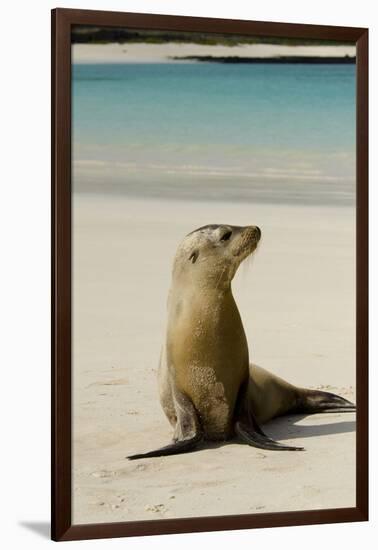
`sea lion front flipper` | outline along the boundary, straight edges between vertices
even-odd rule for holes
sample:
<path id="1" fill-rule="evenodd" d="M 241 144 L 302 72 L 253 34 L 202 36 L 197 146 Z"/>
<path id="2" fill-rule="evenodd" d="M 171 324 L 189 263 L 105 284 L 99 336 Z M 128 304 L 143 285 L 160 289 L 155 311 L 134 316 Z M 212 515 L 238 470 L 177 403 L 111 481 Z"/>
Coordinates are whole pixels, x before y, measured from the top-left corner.
<path id="1" fill-rule="evenodd" d="M 238 405 L 236 411 L 236 415 L 234 428 L 235 432 L 244 442 L 248 443 L 248 445 L 262 449 L 271 450 L 294 451 L 301 451 L 305 448 L 294 446 L 289 446 L 273 440 L 264 433 L 256 419 L 252 401 L 249 397 L 248 390 L 250 382 L 248 379 L 248 382 L 243 384 L 240 390 Z"/>
<path id="2" fill-rule="evenodd" d="M 174 388 L 173 393 L 173 401 L 177 419 L 173 440 L 170 444 L 158 449 L 144 453 L 136 454 L 125 457 L 130 460 L 171 455 L 193 451 L 203 439 L 203 434 L 200 428 L 196 411 L 193 404 L 190 399 Z"/>
<path id="3" fill-rule="evenodd" d="M 131 460 L 135 460 L 137 459 L 154 457 L 165 456 L 184 453 L 194 450 L 202 439 L 202 434 L 195 434 L 197 435 L 189 439 L 185 439 L 174 441 L 170 444 L 166 446 L 160 448 L 156 450 L 144 453 L 132 455 L 125 457 Z"/>
<path id="4" fill-rule="evenodd" d="M 351 402 L 338 395 L 332 393 L 319 390 L 303 389 L 298 389 L 298 393 L 297 402 L 295 408 L 292 412 L 299 413 L 311 414 L 331 412 L 352 412 L 356 410 L 356 406 Z"/>
<path id="5" fill-rule="evenodd" d="M 267 450 L 294 451 L 300 451 L 305 449 L 302 447 L 290 446 L 282 444 L 271 439 L 259 428 L 258 431 L 253 428 L 240 420 L 235 423 L 235 432 L 240 438 L 251 446 Z"/>

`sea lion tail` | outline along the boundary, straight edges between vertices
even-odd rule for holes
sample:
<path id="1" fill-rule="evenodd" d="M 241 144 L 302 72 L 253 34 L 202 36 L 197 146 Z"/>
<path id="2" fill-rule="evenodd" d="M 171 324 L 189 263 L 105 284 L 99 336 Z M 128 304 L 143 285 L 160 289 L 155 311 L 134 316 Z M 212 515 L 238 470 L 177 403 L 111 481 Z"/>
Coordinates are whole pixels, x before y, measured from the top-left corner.
<path id="1" fill-rule="evenodd" d="M 237 421 L 235 424 L 235 432 L 240 438 L 251 446 L 267 450 L 292 451 L 301 451 L 305 449 L 302 447 L 290 446 L 282 444 L 271 439 L 258 427 L 258 432 L 243 422 Z"/>
<path id="2" fill-rule="evenodd" d="M 318 390 L 300 389 L 298 393 L 297 402 L 295 408 L 292 412 L 309 414 L 333 412 L 352 412 L 356 410 L 355 404 L 340 396 L 332 393 Z"/>
<path id="3" fill-rule="evenodd" d="M 138 459 L 156 457 L 165 456 L 184 453 L 193 451 L 202 440 L 202 434 L 196 434 L 195 436 L 189 439 L 185 439 L 174 441 L 170 444 L 161 448 L 151 451 L 144 453 L 136 454 L 125 457 L 130 460 L 134 460 Z"/>

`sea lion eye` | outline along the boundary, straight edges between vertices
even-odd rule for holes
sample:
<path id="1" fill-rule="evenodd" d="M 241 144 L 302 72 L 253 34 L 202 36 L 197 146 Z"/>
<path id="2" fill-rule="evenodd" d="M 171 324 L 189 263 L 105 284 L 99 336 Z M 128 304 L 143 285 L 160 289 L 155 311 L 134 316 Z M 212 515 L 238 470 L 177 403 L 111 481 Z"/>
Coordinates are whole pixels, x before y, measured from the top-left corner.
<path id="1" fill-rule="evenodd" d="M 194 250 L 196 251 L 193 251 L 189 258 L 189 262 L 190 261 L 194 264 L 196 261 L 199 255 L 199 254 L 198 250 Z"/>
<path id="2" fill-rule="evenodd" d="M 220 240 L 222 241 L 226 241 L 229 240 L 232 234 L 232 231 L 229 231 L 227 232 L 222 236 Z"/>

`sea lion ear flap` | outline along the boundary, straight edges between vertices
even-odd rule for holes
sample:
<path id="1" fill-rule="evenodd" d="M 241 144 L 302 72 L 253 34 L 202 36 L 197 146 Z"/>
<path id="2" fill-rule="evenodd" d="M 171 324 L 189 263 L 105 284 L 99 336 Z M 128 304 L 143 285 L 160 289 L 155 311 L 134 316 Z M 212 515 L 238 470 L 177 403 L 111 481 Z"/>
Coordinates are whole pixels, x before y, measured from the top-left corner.
<path id="1" fill-rule="evenodd" d="M 194 264 L 196 261 L 199 255 L 199 251 L 198 250 L 194 250 L 191 254 L 189 258 L 189 262 L 190 261 Z"/>

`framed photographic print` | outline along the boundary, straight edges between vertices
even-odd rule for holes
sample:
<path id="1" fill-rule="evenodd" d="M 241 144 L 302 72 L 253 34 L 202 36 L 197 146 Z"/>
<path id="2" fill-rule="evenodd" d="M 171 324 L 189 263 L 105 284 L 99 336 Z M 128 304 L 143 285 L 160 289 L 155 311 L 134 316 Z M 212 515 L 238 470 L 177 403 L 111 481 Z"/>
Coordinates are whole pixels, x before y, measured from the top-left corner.
<path id="1" fill-rule="evenodd" d="M 368 520 L 367 224 L 368 104 L 368 29 L 61 9 L 55 9 L 52 16 L 52 538 L 62 540 Z"/>

